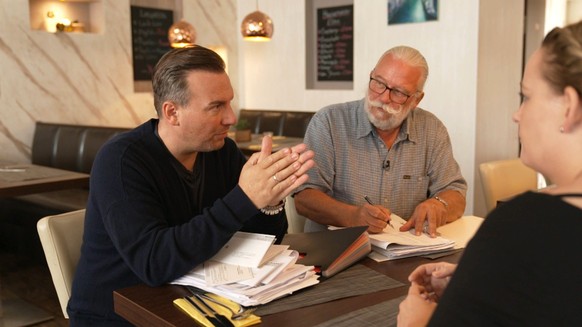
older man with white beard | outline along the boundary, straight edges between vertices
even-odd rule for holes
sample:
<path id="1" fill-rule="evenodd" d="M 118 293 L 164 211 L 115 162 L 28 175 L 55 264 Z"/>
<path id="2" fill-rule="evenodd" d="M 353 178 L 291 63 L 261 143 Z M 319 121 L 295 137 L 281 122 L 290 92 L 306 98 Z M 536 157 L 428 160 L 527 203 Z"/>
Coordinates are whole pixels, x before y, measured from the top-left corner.
<path id="1" fill-rule="evenodd" d="M 417 236 L 424 232 L 435 238 L 437 227 L 462 217 L 466 204 L 465 197 L 467 185 L 454 158 L 448 133 L 442 122 L 432 113 L 417 107 L 424 95 L 423 89 L 428 75 L 428 64 L 418 50 L 405 46 L 398 46 L 387 51 L 383 54 L 369 76 L 369 86 L 364 99 L 327 106 L 316 113 L 309 124 L 304 141 L 315 153 L 316 167 L 309 172 L 309 181 L 299 187 L 294 195 L 297 211 L 308 218 L 305 224 L 305 231 L 323 230 L 327 225 L 340 226 L 368 226 L 368 232 L 379 233 L 386 227 L 392 212 L 408 221 L 399 230 L 403 231 L 414 229 Z"/>

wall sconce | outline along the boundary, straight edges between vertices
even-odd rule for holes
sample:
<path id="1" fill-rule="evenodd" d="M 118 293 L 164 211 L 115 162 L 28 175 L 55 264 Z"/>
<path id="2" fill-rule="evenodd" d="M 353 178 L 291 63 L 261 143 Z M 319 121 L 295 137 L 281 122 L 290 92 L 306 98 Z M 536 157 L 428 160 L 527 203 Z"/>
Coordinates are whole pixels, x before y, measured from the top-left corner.
<path id="1" fill-rule="evenodd" d="M 71 21 L 69 18 L 65 17 L 58 11 L 48 10 L 44 18 L 45 29 L 49 32 L 53 33 L 60 32 L 84 32 L 84 25 L 77 20 Z"/>
<path id="2" fill-rule="evenodd" d="M 172 24 L 168 31 L 168 37 L 171 48 L 181 48 L 195 45 L 196 36 L 196 32 L 194 28 L 191 24 L 187 22 L 182 19 L 179 22 Z"/>
<path id="3" fill-rule="evenodd" d="M 241 26 L 241 32 L 244 40 L 261 42 L 268 41 L 272 38 L 274 27 L 272 21 L 270 17 L 264 13 L 258 10 L 258 0 L 257 2 L 257 10 L 247 15 L 243 20 Z"/>

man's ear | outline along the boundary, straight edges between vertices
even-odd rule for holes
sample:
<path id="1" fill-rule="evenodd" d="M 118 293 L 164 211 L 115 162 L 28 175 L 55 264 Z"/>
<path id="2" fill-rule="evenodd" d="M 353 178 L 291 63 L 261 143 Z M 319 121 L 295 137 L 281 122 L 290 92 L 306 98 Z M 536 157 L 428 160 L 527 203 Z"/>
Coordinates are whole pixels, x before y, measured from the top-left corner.
<path id="1" fill-rule="evenodd" d="M 425 93 L 421 91 L 421 92 L 416 95 L 415 98 L 416 103 L 415 108 L 420 103 L 423 98 L 425 94 Z"/>
<path id="2" fill-rule="evenodd" d="M 166 120 L 169 124 L 173 125 L 177 125 L 179 124 L 178 115 L 178 106 L 172 101 L 165 101 L 162 105 L 161 116 L 162 114 L 162 119 Z"/>
<path id="3" fill-rule="evenodd" d="M 564 90 L 564 96 L 566 108 L 566 113 L 563 126 L 562 126 L 565 132 L 569 132 L 581 126 L 582 126 L 582 101 L 578 92 L 571 86 L 567 86 Z"/>

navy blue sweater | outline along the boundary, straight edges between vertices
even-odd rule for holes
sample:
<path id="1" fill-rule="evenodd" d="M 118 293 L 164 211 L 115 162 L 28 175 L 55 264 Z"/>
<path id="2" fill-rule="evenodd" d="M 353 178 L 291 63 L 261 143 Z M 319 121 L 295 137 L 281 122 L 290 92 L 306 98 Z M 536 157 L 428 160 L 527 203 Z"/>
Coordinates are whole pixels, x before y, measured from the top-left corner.
<path id="1" fill-rule="evenodd" d="M 240 172 L 246 160 L 234 142 L 227 138 L 223 148 L 214 152 L 199 153 L 193 172 L 186 170 L 170 153 L 155 133 L 157 120 L 153 119 L 133 130 L 115 138 L 103 146 L 96 158 L 91 172 L 90 193 L 86 214 L 82 250 L 73 285 L 72 294 L 68 307 L 71 325 L 123 325 L 123 320 L 113 312 L 113 290 L 143 283 L 154 286 L 170 282 L 210 258 L 239 230 L 276 235 L 280 241 L 287 229 L 287 222 L 284 213 L 274 216 L 262 215 L 238 185 Z"/>

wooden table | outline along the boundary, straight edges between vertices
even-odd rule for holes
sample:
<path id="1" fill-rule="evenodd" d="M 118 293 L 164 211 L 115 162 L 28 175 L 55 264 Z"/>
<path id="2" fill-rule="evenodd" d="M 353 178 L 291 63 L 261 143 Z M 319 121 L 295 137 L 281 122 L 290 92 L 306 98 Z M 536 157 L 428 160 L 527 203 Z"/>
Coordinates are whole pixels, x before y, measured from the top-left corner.
<path id="1" fill-rule="evenodd" d="M 367 294 L 340 299 L 307 307 L 300 308 L 268 315 L 261 316 L 262 323 L 257 326 L 275 326 L 279 327 L 292 326 L 312 326 L 359 309 L 371 306 L 388 300 L 395 299 L 406 294 L 408 289 L 408 283 L 407 278 L 410 272 L 420 264 L 434 261 L 417 257 L 379 263 L 367 258 L 363 260 L 362 264 L 403 283 L 404 286 Z M 137 326 L 196 326 L 195 322 L 173 305 L 173 300 L 190 294 L 183 287 L 175 285 L 167 285 L 159 287 L 149 287 L 144 284 L 119 290 L 114 292 L 114 302 L 115 312 Z M 438 261 L 457 262 L 461 256 L 461 252 L 442 258 Z"/>
<path id="2" fill-rule="evenodd" d="M 237 145 L 245 155 L 249 156 L 256 152 L 260 151 L 263 134 L 253 134 L 251 141 L 245 142 L 237 142 Z M 273 147 L 272 152 L 278 151 L 286 147 L 291 147 L 295 145 L 299 144 L 303 142 L 303 138 L 296 137 L 276 136 L 272 136 Z"/>
<path id="3" fill-rule="evenodd" d="M 361 261 L 362 264 L 378 272 L 394 279 L 405 285 L 400 287 L 357 296 L 340 299 L 307 307 L 261 316 L 262 326 L 312 326 L 332 319 L 338 316 L 383 302 L 397 298 L 407 293 L 409 283 L 407 278 L 411 271 L 419 265 L 435 261 L 419 257 L 414 257 L 378 263 L 368 258 Z M 174 306 L 172 300 L 189 294 L 182 286 L 168 285 L 160 287 L 149 287 L 144 284 L 115 291 L 113 295 L 115 312 L 137 326 L 195 326 L 194 321 Z M 442 226 L 438 230 L 443 237 L 454 240 L 457 248 L 464 248 L 482 223 L 484 218 L 473 216 L 464 216 L 455 222 Z M 460 259 L 461 251 L 438 259 L 439 261 L 456 262 Z"/>
<path id="4" fill-rule="evenodd" d="M 77 188 L 88 187 L 90 175 L 76 172 L 31 164 L 12 164 L 0 162 L 0 198 L 6 198 L 71 188 Z M 0 326 L 2 321 L 15 326 L 24 326 L 54 318 L 51 314 L 31 304 L 16 297 L 10 300 L 10 305 L 0 320 Z M 9 306 L 5 302 L 4 305 Z"/>
<path id="5" fill-rule="evenodd" d="M 79 188 L 88 187 L 89 183 L 89 176 L 88 174 L 42 166 L 31 164 L 6 164 L 0 163 L 0 198 L 13 197 L 29 194 L 38 193 L 71 188 Z"/>

